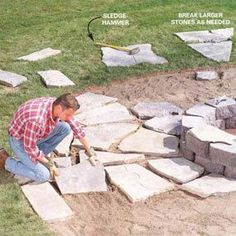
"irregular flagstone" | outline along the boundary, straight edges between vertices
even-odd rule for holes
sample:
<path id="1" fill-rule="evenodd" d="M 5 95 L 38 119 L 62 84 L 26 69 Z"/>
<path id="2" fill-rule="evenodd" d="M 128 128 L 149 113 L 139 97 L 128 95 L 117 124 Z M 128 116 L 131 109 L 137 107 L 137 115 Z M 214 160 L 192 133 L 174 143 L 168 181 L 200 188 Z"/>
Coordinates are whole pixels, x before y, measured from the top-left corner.
<path id="1" fill-rule="evenodd" d="M 145 122 L 144 125 L 146 128 L 154 130 L 160 132 L 168 134 L 176 135 L 180 135 L 181 133 L 181 116 L 168 116 L 164 117 L 155 117 Z"/>
<path id="2" fill-rule="evenodd" d="M 45 71 L 38 71 L 37 73 L 42 77 L 43 81 L 46 85 L 48 87 L 60 87 L 71 86 L 75 85 L 74 82 L 73 82 L 61 72 L 57 70 L 49 70 Z"/>
<path id="3" fill-rule="evenodd" d="M 96 151 L 96 160 L 97 160 L 104 164 L 104 166 L 114 165 L 123 164 L 127 164 L 145 160 L 145 156 L 142 154 L 126 154 L 118 153 L 104 152 Z M 84 150 L 83 150 L 79 152 L 80 160 L 80 162 L 84 162 L 83 161 L 88 159 L 88 157 L 86 155 Z"/>
<path id="4" fill-rule="evenodd" d="M 110 146 L 119 142 L 128 135 L 136 131 L 139 127 L 139 125 L 128 123 L 116 123 L 112 124 L 105 124 L 92 127 L 88 127 L 84 128 L 84 130 L 86 134 L 86 136 L 89 141 L 91 146 L 97 149 L 107 151 L 110 147 Z M 82 147 L 82 146 L 78 139 L 75 139 L 72 145 Z"/>
<path id="5" fill-rule="evenodd" d="M 210 30 L 210 32 L 214 34 L 221 35 L 230 39 L 233 37 L 234 32 L 234 28 L 226 28 L 222 29 Z"/>
<path id="6" fill-rule="evenodd" d="M 232 41 L 224 41 L 226 42 L 212 43 L 204 43 L 188 44 L 189 48 L 190 47 L 204 56 L 215 61 L 219 61 L 217 62 L 224 61 L 229 61 L 232 48 Z"/>
<path id="7" fill-rule="evenodd" d="M 67 157 L 57 157 L 53 159 L 53 160 L 58 168 L 67 168 L 72 166 L 71 159 L 71 157 L 69 156 L 65 156 Z"/>
<path id="8" fill-rule="evenodd" d="M 28 55 L 17 58 L 19 60 L 33 61 L 37 61 L 43 59 L 53 56 L 55 56 L 61 53 L 61 51 L 60 50 L 56 50 L 51 48 L 45 48 L 47 49 L 43 49 L 39 51 L 37 51 Z"/>
<path id="9" fill-rule="evenodd" d="M 217 72 L 213 71 L 199 71 L 197 72 L 196 73 L 196 79 L 199 80 L 213 80 L 218 78 L 218 76 Z"/>
<path id="10" fill-rule="evenodd" d="M 131 108 L 131 110 L 138 118 L 145 119 L 156 117 L 162 117 L 172 115 L 181 115 L 183 112 L 184 111 L 180 108 L 179 107 L 167 102 L 141 102 Z"/>
<path id="11" fill-rule="evenodd" d="M 102 163 L 98 162 L 96 162 L 96 166 L 92 166 L 87 160 L 82 163 L 73 166 L 68 168 L 63 168 L 59 169 L 59 175 L 60 176 L 56 177 L 56 182 L 62 194 L 72 194 L 90 192 L 100 192 L 107 191 L 107 186 L 105 180 L 105 176 L 104 167 Z"/>
<path id="12" fill-rule="evenodd" d="M 79 111 L 80 113 L 86 111 L 112 103 L 119 101 L 117 100 L 119 99 L 115 98 L 99 94 L 92 93 L 90 92 L 86 92 L 76 97 L 76 98 L 80 105 Z"/>
<path id="13" fill-rule="evenodd" d="M 79 120 L 79 122 L 83 124 L 88 126 L 91 125 L 95 125 L 107 123 L 120 122 L 130 121 L 135 120 L 135 117 L 129 114 L 129 112 L 126 107 L 118 103 L 113 103 L 105 106 L 90 110 L 91 111 L 82 112 L 75 116 L 75 119 Z"/>
<path id="14" fill-rule="evenodd" d="M 104 167 L 109 176 L 111 183 L 117 186 L 128 198 L 132 202 L 134 202 L 147 199 L 148 197 L 164 192 L 169 191 L 174 189 L 174 185 L 166 180 L 162 178 L 141 166 L 137 164 L 129 164 L 125 165 Z"/>
<path id="15" fill-rule="evenodd" d="M 62 197 L 60 197 L 51 185 L 47 182 L 46 183 L 34 185 L 25 185 L 21 187 L 25 195 L 36 212 L 43 220 L 48 221 L 65 220 L 65 219 L 73 214 L 72 210 L 71 210 L 65 202 Z"/>
<path id="16" fill-rule="evenodd" d="M 195 194 L 203 198 L 205 198 L 211 195 L 215 195 L 236 191 L 236 180 L 228 179 L 221 175 L 214 174 L 211 174 L 207 175 L 182 185 L 181 188 L 182 189 L 193 194 Z"/>
<path id="17" fill-rule="evenodd" d="M 69 135 L 68 135 L 59 143 L 54 151 L 58 156 L 68 156 L 70 151 L 70 145 L 73 139 L 73 132 L 71 131 Z"/>
<path id="18" fill-rule="evenodd" d="M 227 178 L 231 178 L 236 179 L 236 167 L 234 167 L 226 166 L 225 169 L 224 174 Z"/>
<path id="19" fill-rule="evenodd" d="M 161 64 L 168 63 L 168 61 L 164 58 L 156 55 L 151 49 L 151 44 L 139 44 L 135 45 L 131 45 L 127 47 L 130 49 L 134 48 L 139 47 L 140 51 L 134 55 L 130 55 L 126 52 L 107 47 L 103 47 L 101 48 L 102 52 L 103 55 L 102 60 L 104 64 L 109 67 L 122 66 L 127 66 L 127 67 L 135 65 L 141 63 L 145 62 L 153 64 Z"/>
<path id="20" fill-rule="evenodd" d="M 0 84 L 5 85 L 11 87 L 15 87 L 19 85 L 25 81 L 27 81 L 27 78 L 25 76 L 19 75 L 14 73 L 1 70 L 0 71 Z"/>
<path id="21" fill-rule="evenodd" d="M 148 161 L 148 166 L 156 173 L 162 175 L 175 181 L 179 183 L 185 183 L 197 178 L 204 172 L 204 168 L 192 162 L 187 160 L 184 158 L 161 158 L 163 159 L 152 160 Z"/>
<path id="22" fill-rule="evenodd" d="M 135 133 L 130 135 L 126 138 L 122 140 L 122 141 L 118 147 L 123 152 L 130 152 L 141 153 L 154 156 L 166 156 L 164 157 L 174 156 L 178 155 L 179 152 L 178 148 L 179 140 L 177 137 L 169 135 L 162 133 L 160 133 L 142 128 L 141 128 Z"/>
<path id="23" fill-rule="evenodd" d="M 211 106 L 212 106 L 216 108 L 224 107 L 230 105 L 236 105 L 236 103 L 235 99 L 229 97 L 224 96 L 218 97 L 217 98 L 211 99 L 204 103 Z"/>
<path id="24" fill-rule="evenodd" d="M 226 129 L 231 129 L 236 128 L 236 116 L 226 119 L 225 124 Z"/>

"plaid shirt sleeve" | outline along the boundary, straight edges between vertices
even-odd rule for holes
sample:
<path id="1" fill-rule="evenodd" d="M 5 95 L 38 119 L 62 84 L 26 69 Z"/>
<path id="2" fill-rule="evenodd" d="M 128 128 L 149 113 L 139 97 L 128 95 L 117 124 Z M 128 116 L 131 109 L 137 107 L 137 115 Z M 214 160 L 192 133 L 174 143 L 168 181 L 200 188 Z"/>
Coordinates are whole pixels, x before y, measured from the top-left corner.
<path id="1" fill-rule="evenodd" d="M 72 118 L 68 121 L 67 121 L 71 128 L 73 132 L 74 136 L 74 137 L 78 139 L 83 138 L 85 137 L 85 133 L 81 124 L 81 123 L 73 118 Z"/>
<path id="2" fill-rule="evenodd" d="M 44 157 L 44 155 L 42 151 L 40 151 L 37 145 L 38 136 L 40 132 L 40 126 L 35 122 L 34 122 L 28 121 L 25 126 L 23 142 L 25 151 L 34 162 L 43 157 Z"/>

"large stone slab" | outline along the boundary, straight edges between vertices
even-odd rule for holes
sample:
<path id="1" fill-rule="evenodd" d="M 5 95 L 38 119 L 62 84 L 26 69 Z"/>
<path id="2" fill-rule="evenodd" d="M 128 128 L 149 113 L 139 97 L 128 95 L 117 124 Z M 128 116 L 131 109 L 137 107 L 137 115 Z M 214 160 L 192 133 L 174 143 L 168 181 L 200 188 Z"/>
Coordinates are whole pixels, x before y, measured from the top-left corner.
<path id="1" fill-rule="evenodd" d="M 127 123 L 115 123 L 113 124 L 105 124 L 92 127 L 88 127 L 84 128 L 84 130 L 86 134 L 87 139 L 88 139 L 91 146 L 97 149 L 107 151 L 113 144 L 117 144 L 119 142 L 128 135 L 134 132 L 138 129 L 139 125 Z M 78 139 L 75 139 L 72 145 L 82 147 L 82 146 Z"/>
<path id="2" fill-rule="evenodd" d="M 92 93 L 90 92 L 86 92 L 76 97 L 76 98 L 80 105 L 79 113 L 93 109 L 99 107 L 112 103 L 117 102 L 118 99 L 116 98 L 111 97 L 99 94 Z"/>
<path id="3" fill-rule="evenodd" d="M 92 125 L 96 125 L 100 124 L 118 122 L 123 122 L 135 120 L 135 117 L 129 114 L 129 112 L 126 107 L 118 103 L 113 103 L 105 106 L 90 110 L 90 111 L 83 112 L 75 116 L 75 119 L 79 120 L 79 122 L 83 124 L 88 126 Z"/>
<path id="4" fill-rule="evenodd" d="M 236 180 L 230 180 L 221 175 L 214 174 L 211 174 L 207 175 L 182 185 L 181 188 L 182 189 L 193 194 L 195 194 L 203 198 L 205 198 L 211 195 L 216 195 L 236 191 Z"/>
<path id="5" fill-rule="evenodd" d="M 145 160 L 145 156 L 142 154 L 126 154 L 118 153 L 104 152 L 96 151 L 96 160 L 100 161 L 104 166 L 115 165 L 124 164 L 128 164 Z M 89 158 L 85 155 L 85 151 L 83 150 L 79 152 L 80 160 L 81 163 Z"/>
<path id="6" fill-rule="evenodd" d="M 72 166 L 71 159 L 71 157 L 69 156 L 65 156 L 67 157 L 57 157 L 53 159 L 55 163 L 58 168 L 67 168 Z"/>
<path id="7" fill-rule="evenodd" d="M 62 87 L 71 86 L 75 85 L 74 82 L 73 82 L 61 72 L 57 70 L 49 70 L 45 71 L 38 71 L 37 73 L 41 76 L 43 81 L 46 85 L 48 87 Z"/>
<path id="8" fill-rule="evenodd" d="M 132 202 L 134 202 L 147 199 L 148 197 L 164 192 L 169 191 L 174 189 L 174 185 L 162 178 L 149 171 L 143 167 L 136 164 L 128 164 L 124 165 L 105 167 L 106 171 L 112 184 L 116 185 L 128 198 Z"/>
<path id="9" fill-rule="evenodd" d="M 232 41 L 224 41 L 226 42 L 212 43 L 204 43 L 188 44 L 189 48 L 190 47 L 204 56 L 215 61 L 221 62 L 222 61 L 229 61 L 232 48 Z"/>
<path id="10" fill-rule="evenodd" d="M 161 64 L 168 63 L 168 62 L 165 58 L 158 56 L 153 52 L 151 48 L 151 44 L 139 44 L 135 45 L 131 45 L 127 47 L 130 49 L 134 48 L 139 47 L 140 51 L 137 53 L 133 55 L 129 55 L 127 52 L 121 51 L 107 47 L 103 47 L 101 48 L 103 56 L 102 59 L 103 63 L 107 65 L 105 66 L 111 67 L 122 66 L 127 67 L 146 62 L 146 63 L 155 64 Z"/>
<path id="11" fill-rule="evenodd" d="M 47 49 L 43 49 L 39 51 L 37 51 L 28 55 L 17 58 L 18 60 L 35 61 L 41 60 L 52 56 L 55 56 L 61 53 L 61 51 L 60 50 L 56 50 L 51 48 L 45 48 Z"/>
<path id="12" fill-rule="evenodd" d="M 213 80 L 218 78 L 218 76 L 217 72 L 213 71 L 200 71 L 196 72 L 196 80 Z"/>
<path id="13" fill-rule="evenodd" d="M 69 135 L 68 135 L 59 143 L 54 151 L 58 156 L 68 156 L 70 151 L 70 145 L 73 139 L 73 132 L 71 131 Z"/>
<path id="14" fill-rule="evenodd" d="M 141 153 L 154 156 L 163 156 L 167 157 L 171 156 L 175 156 L 179 154 L 178 146 L 179 142 L 179 140 L 177 137 L 149 130 L 142 128 L 141 128 L 135 133 L 130 135 L 126 138 L 120 143 L 119 148 L 122 152 L 130 152 Z"/>
<path id="15" fill-rule="evenodd" d="M 24 76 L 16 74 L 11 72 L 0 70 L 0 84 L 10 87 L 15 87 L 19 85 L 25 81 L 27 81 L 27 78 Z"/>
<path id="16" fill-rule="evenodd" d="M 219 108 L 231 105 L 235 105 L 236 103 L 235 99 L 225 96 L 220 96 L 222 97 L 216 97 L 218 98 L 211 99 L 204 103 L 211 106 L 212 106 L 216 108 Z"/>
<path id="17" fill-rule="evenodd" d="M 144 125 L 146 128 L 157 131 L 163 133 L 175 135 L 180 135 L 181 133 L 181 116 L 167 116 L 165 117 L 155 117 L 145 122 Z"/>
<path id="18" fill-rule="evenodd" d="M 57 193 L 51 185 L 47 182 L 42 184 L 32 185 L 28 184 L 21 187 L 23 192 L 36 212 L 43 220 L 48 221 L 53 221 L 64 220 L 68 217 L 72 215 L 73 213 L 72 211 L 64 201 Z"/>
<path id="19" fill-rule="evenodd" d="M 72 194 L 90 192 L 100 192 L 107 191 L 107 186 L 105 180 L 105 176 L 104 167 L 102 163 L 98 162 L 96 162 L 96 166 L 92 166 L 87 160 L 82 163 L 73 166 L 68 168 L 63 168 L 59 169 L 59 175 L 60 176 L 56 177 L 56 182 L 62 194 Z"/>
<path id="20" fill-rule="evenodd" d="M 192 162 L 187 160 L 184 158 L 161 158 L 163 159 L 152 160 L 148 161 L 148 165 L 154 172 L 163 176 L 171 179 L 179 183 L 185 183 L 197 178 L 204 172 L 204 168 Z"/>
<path id="21" fill-rule="evenodd" d="M 234 28 L 224 28 L 222 29 L 210 30 L 211 33 L 223 36 L 229 38 L 227 39 L 232 39 L 234 32 Z"/>
<path id="22" fill-rule="evenodd" d="M 131 108 L 131 111 L 138 117 L 142 119 L 147 119 L 155 117 L 162 117 L 172 115 L 181 115 L 183 112 L 183 110 L 177 106 L 167 102 L 141 102 Z"/>
<path id="23" fill-rule="evenodd" d="M 225 124 L 226 129 L 231 129 L 236 128 L 236 116 L 226 119 Z"/>
<path id="24" fill-rule="evenodd" d="M 228 178 L 236 179 L 236 167 L 235 166 L 231 167 L 232 166 L 226 166 L 225 168 L 224 175 Z"/>

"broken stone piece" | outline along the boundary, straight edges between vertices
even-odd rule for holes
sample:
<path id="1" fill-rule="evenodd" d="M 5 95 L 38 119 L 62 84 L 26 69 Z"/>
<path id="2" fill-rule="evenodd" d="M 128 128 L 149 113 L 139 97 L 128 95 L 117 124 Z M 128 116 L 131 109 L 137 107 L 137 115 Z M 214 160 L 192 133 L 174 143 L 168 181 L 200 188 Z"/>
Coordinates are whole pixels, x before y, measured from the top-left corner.
<path id="1" fill-rule="evenodd" d="M 24 76 L 16 74 L 11 72 L 0 70 L 0 84 L 10 87 L 15 87 L 19 85 L 25 81 L 27 81 L 27 78 Z"/>

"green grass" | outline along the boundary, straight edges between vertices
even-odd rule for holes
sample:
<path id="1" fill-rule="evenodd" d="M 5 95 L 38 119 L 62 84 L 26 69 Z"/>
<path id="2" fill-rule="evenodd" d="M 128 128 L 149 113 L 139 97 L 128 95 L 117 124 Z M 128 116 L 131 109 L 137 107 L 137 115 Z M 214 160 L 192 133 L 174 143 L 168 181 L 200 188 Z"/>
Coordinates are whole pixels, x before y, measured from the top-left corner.
<path id="1" fill-rule="evenodd" d="M 192 1 L 176 0 L 100 0 L 96 1 L 56 0 L 1 0 L 0 5 L 0 69 L 7 70 L 27 76 L 28 81 L 16 89 L 10 89 L 0 86 L 0 142 L 9 150 L 7 143 L 7 133 L 6 128 L 13 113 L 20 104 L 31 98 L 42 96 L 56 96 L 65 92 L 77 92 L 88 85 L 95 84 L 102 85 L 117 79 L 125 79 L 131 75 L 143 75 L 150 72 L 207 66 L 217 67 L 226 63 L 219 63 L 208 60 L 188 47 L 179 39 L 173 35 L 173 32 L 214 29 L 224 27 L 234 27 L 236 20 L 236 0 L 215 0 L 211 1 L 201 0 Z M 87 23 L 92 17 L 111 12 L 127 13 L 130 23 L 129 27 L 113 26 L 103 26 L 99 20 L 92 23 L 91 28 L 96 40 L 123 46 L 138 43 L 151 43 L 155 52 L 168 60 L 170 64 L 162 65 L 141 64 L 130 68 L 106 68 L 100 59 L 101 55 L 100 50 L 94 47 L 92 41 L 88 39 L 86 29 Z M 0 235 L 7 234 L 12 231 L 12 235 L 29 235 L 46 230 L 41 222 L 32 212 L 16 184 L 8 179 L 6 174 L 1 173 L 1 179 L 6 178 L 7 182 L 1 185 L 0 197 L 1 201 L 0 228 Z M 225 19 L 231 19 L 231 25 L 227 26 L 215 25 L 210 26 L 198 25 L 171 25 L 171 20 L 176 19 L 179 12 L 222 12 Z M 71 88 L 49 89 L 45 88 L 36 72 L 49 69 L 57 69 L 61 71 L 77 84 Z M 16 58 L 47 47 L 63 50 L 62 55 L 37 62 L 25 62 L 15 61 Z M 236 50 L 234 46 L 229 64 L 236 64 Z M 235 45 L 235 36 L 233 40 Z"/>

